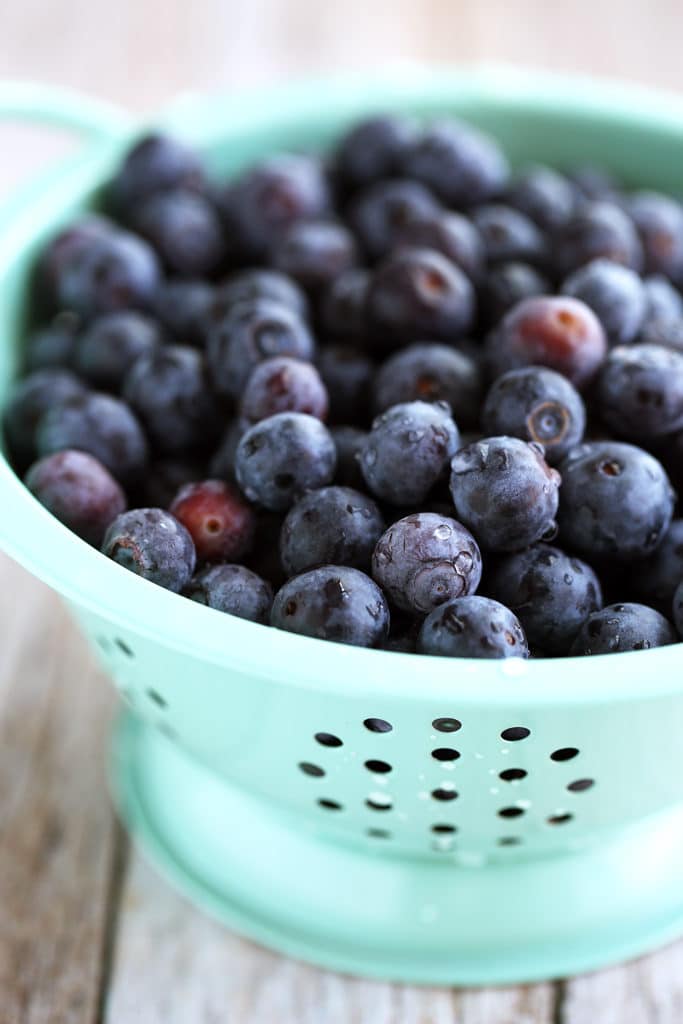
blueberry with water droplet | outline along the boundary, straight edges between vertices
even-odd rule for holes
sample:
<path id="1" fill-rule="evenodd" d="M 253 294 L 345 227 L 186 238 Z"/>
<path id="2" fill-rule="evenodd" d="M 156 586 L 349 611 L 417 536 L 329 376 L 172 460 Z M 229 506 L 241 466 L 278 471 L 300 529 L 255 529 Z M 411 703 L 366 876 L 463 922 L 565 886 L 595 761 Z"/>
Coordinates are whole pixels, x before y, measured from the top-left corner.
<path id="1" fill-rule="evenodd" d="M 287 631 L 336 642 L 366 647 L 378 647 L 386 639 L 389 629 L 389 609 L 381 590 L 372 579 L 357 569 L 343 566 L 325 565 L 291 578 L 276 594 L 271 614 L 271 625 Z"/>
<path id="2" fill-rule="evenodd" d="M 409 505 L 421 502 L 446 471 L 451 457 L 458 448 L 459 432 L 451 416 L 449 407 L 443 403 L 430 403 L 416 401 L 393 406 L 376 419 L 364 443 L 360 458 L 360 466 L 368 488 L 376 497 L 395 505 Z"/>

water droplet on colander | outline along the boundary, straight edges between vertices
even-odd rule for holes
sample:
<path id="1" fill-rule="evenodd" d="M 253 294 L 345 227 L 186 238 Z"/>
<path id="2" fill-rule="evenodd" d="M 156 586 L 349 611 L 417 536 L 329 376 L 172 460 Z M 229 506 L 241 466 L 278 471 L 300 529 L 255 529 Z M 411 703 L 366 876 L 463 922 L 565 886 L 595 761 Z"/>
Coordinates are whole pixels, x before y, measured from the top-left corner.
<path id="1" fill-rule="evenodd" d="M 453 841 L 447 836 L 435 838 L 432 844 L 433 849 L 437 851 L 441 851 L 445 852 L 451 850 L 453 846 Z"/>

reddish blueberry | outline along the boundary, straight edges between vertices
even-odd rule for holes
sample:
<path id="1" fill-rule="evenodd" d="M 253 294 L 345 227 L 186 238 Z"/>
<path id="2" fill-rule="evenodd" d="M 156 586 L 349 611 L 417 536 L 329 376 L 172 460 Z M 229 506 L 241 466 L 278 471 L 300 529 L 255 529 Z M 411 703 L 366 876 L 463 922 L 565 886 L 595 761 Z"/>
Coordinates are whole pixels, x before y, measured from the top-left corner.
<path id="1" fill-rule="evenodd" d="M 218 480 L 205 480 L 183 485 L 170 506 L 170 512 L 186 527 L 193 541 L 199 561 L 222 562 L 239 560 L 250 550 L 254 531 L 254 516 L 251 508 L 234 486 Z"/>

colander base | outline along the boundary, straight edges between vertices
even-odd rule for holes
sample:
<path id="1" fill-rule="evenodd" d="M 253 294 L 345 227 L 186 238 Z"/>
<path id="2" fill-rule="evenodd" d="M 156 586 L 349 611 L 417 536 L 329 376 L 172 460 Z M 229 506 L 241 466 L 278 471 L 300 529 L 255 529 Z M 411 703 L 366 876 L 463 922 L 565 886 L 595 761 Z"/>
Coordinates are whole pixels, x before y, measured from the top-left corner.
<path id="1" fill-rule="evenodd" d="M 115 729 L 111 763 L 111 782 L 117 806 L 132 835 L 160 871 L 191 900 L 236 931 L 280 952 L 342 972 L 422 984 L 481 985 L 523 982 L 570 975 L 639 954 L 683 933 L 683 808 L 660 814 L 608 843 L 566 855 L 474 868 L 461 867 L 449 859 L 437 862 L 370 854 L 331 841 L 302 826 L 300 819 L 225 783 L 156 730 L 126 711 Z"/>

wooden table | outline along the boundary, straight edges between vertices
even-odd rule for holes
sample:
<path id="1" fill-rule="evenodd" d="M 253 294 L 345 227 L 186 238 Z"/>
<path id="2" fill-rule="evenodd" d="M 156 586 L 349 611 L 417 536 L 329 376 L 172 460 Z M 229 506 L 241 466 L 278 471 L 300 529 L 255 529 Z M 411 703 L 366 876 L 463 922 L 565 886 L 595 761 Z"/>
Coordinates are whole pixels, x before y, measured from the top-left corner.
<path id="1" fill-rule="evenodd" d="M 490 1024 L 680 1024 L 683 1019 L 683 942 L 630 965 L 554 984 L 483 991 L 427 990 L 351 979 L 320 971 L 265 951 L 209 922 L 167 887 L 130 849 L 112 814 L 103 776 L 103 753 L 115 699 L 58 598 L 3 556 L 0 566 L 0 1024 Z M 321 0 L 150 0 L 143 2 L 0 0 L 0 77 L 30 77 L 73 86 L 123 104 L 139 114 L 151 111 L 180 90 L 224 90 L 316 72 L 375 67 L 379 61 L 496 59 L 620 76 L 682 89 L 680 46 L 683 11 L 679 0 L 606 0 L 562 5 L 534 0 L 349 0 L 336 6 Z M 21 145 L 0 144 L 0 186 L 19 178 L 49 147 L 43 138 L 20 132 Z"/>

